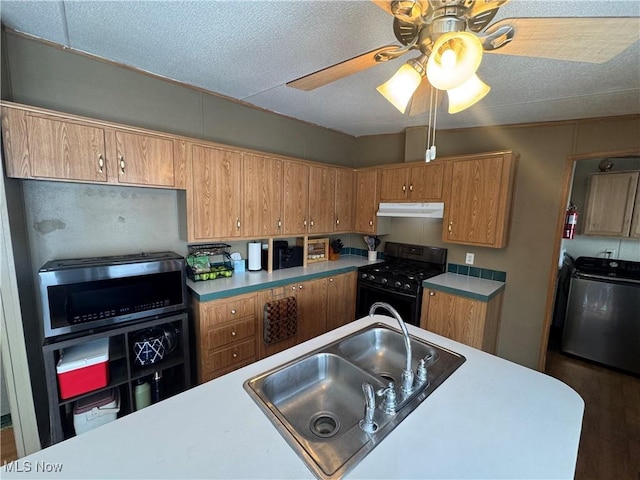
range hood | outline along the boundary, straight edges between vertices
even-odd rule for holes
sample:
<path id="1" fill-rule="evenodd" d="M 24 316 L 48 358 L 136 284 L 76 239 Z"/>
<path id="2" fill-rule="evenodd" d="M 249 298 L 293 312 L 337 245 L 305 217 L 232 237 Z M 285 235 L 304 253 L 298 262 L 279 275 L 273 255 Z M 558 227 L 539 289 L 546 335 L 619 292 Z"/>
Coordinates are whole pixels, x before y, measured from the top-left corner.
<path id="1" fill-rule="evenodd" d="M 380 203 L 377 215 L 379 217 L 406 217 L 429 218 L 443 218 L 444 207 L 444 203 L 440 202 L 432 202 L 428 203 Z"/>

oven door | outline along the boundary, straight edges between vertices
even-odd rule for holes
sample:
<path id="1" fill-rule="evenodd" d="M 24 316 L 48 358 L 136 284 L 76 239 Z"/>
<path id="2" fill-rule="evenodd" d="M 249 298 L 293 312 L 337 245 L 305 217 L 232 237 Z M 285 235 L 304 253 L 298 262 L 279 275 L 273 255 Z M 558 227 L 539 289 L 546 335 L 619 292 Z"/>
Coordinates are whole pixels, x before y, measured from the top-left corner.
<path id="1" fill-rule="evenodd" d="M 385 302 L 395 308 L 406 323 L 419 326 L 421 309 L 421 295 L 416 295 L 412 293 L 404 293 L 393 291 L 380 287 L 359 282 L 357 288 L 357 295 L 356 318 L 361 318 L 368 315 L 371 305 L 376 302 Z"/>

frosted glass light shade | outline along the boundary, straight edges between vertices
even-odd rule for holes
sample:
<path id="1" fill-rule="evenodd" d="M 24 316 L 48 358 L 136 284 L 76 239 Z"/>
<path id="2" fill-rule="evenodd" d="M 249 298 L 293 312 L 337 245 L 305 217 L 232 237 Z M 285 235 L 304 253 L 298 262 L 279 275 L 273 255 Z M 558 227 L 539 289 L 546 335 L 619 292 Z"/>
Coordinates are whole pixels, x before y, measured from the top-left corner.
<path id="1" fill-rule="evenodd" d="M 404 64 L 387 82 L 377 87 L 377 90 L 392 104 L 402 113 L 404 114 L 407 106 L 412 96 L 417 89 L 422 79 L 421 74 L 409 64 Z"/>
<path id="2" fill-rule="evenodd" d="M 466 82 L 459 86 L 448 90 L 447 91 L 449 102 L 448 112 L 451 114 L 457 113 L 466 109 L 479 101 L 489 93 L 490 87 L 479 79 L 474 73 Z"/>
<path id="3" fill-rule="evenodd" d="M 462 84 L 476 72 L 481 62 L 483 50 L 482 45 L 477 36 L 469 32 L 448 32 L 439 37 L 428 60 L 426 74 L 429 81 L 435 88 L 442 90 L 448 90 Z"/>

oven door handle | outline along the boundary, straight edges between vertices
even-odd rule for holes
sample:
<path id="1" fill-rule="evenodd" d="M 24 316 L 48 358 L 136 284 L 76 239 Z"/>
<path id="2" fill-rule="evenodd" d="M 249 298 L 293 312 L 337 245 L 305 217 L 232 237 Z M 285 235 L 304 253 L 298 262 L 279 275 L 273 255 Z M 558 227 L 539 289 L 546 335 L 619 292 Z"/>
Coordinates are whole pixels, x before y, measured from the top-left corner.
<path id="1" fill-rule="evenodd" d="M 376 285 L 367 284 L 363 283 L 359 283 L 358 286 L 359 289 L 364 288 L 370 290 L 377 291 L 385 294 L 386 295 L 394 295 L 405 298 L 410 300 L 414 300 L 420 297 L 418 295 L 410 293 L 399 292 L 395 290 L 391 290 L 379 287 Z"/>

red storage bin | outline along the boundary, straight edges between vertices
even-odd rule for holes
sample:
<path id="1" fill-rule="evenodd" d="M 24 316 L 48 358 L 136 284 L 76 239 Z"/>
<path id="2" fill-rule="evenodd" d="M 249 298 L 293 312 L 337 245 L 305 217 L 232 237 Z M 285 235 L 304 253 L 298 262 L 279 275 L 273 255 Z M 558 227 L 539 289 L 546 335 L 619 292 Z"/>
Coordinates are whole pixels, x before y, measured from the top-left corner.
<path id="1" fill-rule="evenodd" d="M 108 361 L 109 357 L 109 339 L 105 338 L 88 342 L 64 349 L 56 367 L 61 399 L 65 399 L 107 386 L 109 379 Z"/>

